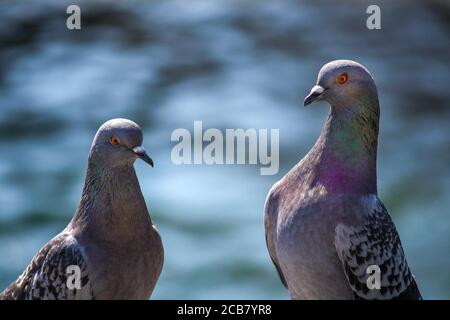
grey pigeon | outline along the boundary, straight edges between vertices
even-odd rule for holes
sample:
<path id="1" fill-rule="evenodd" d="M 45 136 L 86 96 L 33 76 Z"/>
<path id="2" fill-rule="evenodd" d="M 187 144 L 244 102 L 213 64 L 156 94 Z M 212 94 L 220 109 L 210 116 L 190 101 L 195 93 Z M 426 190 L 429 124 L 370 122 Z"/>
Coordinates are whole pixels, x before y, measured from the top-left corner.
<path id="1" fill-rule="evenodd" d="M 398 233 L 392 220 L 377 194 L 376 161 L 379 118 L 379 108 L 377 88 L 368 70 L 358 63 L 347 60 L 337 60 L 324 65 L 319 73 L 317 82 L 304 102 L 305 106 L 315 101 L 324 100 L 330 104 L 331 109 L 321 134 L 314 146 L 302 160 L 270 190 L 265 206 L 265 226 L 267 247 L 271 258 L 285 287 L 290 291 L 291 299 L 421 299 L 421 295 L 407 263 Z"/>
<path id="2" fill-rule="evenodd" d="M 79 207 L 69 225 L 59 234 L 51 240 L 38 252 L 22 275 L 0 295 L 0 299 L 149 299 L 163 267 L 163 248 L 161 238 L 150 218 L 133 165 L 136 159 L 140 158 L 153 166 L 153 162 L 141 145 L 143 138 L 141 128 L 134 122 L 124 119 L 113 119 L 102 125 L 95 136 L 90 152 L 85 182 Z"/>

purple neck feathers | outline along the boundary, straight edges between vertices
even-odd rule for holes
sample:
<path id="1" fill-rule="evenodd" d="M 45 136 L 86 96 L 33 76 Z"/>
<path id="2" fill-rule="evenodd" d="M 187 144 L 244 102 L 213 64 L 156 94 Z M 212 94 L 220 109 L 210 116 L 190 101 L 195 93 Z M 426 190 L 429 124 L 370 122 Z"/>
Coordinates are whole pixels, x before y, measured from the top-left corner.
<path id="1" fill-rule="evenodd" d="M 320 136 L 310 153 L 313 155 L 312 161 L 315 161 L 315 184 L 321 184 L 326 188 L 327 192 L 334 193 L 355 193 L 362 194 L 377 193 L 376 161 L 379 114 L 378 101 L 375 108 L 340 108 L 331 107 L 330 113 Z"/>

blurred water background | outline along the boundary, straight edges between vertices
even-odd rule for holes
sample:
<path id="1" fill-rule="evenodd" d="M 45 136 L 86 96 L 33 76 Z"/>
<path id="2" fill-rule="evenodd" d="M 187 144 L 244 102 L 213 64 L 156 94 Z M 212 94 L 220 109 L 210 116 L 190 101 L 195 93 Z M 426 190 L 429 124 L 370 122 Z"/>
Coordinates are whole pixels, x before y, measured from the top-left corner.
<path id="1" fill-rule="evenodd" d="M 139 161 L 135 166 L 152 216 L 162 235 L 166 254 L 164 270 L 153 296 L 157 299 L 241 299 L 288 299 L 287 291 L 282 287 L 266 251 L 263 229 L 263 204 L 269 188 L 304 156 L 319 135 L 328 110 L 322 102 L 304 110 L 302 100 L 314 83 L 318 71 L 324 63 L 339 58 L 354 59 L 370 69 L 378 85 L 382 110 L 378 165 L 380 194 L 397 225 L 408 260 L 425 298 L 450 298 L 450 178 L 449 11 L 448 1 L 377 1 L 382 11 L 382 31 L 371 31 L 366 28 L 366 8 L 371 3 L 363 1 L 119 1 L 66 2 L 45 0 L 41 1 L 1 1 L 0 9 L 0 289 L 4 288 L 20 274 L 40 247 L 65 227 L 76 209 L 82 188 L 90 143 L 99 125 L 111 118 L 124 117 L 137 121 L 145 131 L 144 144 L 156 163 L 154 170 Z M 171 133 L 176 127 L 193 131 L 193 120 L 202 120 L 204 128 L 274 128 L 280 130 L 280 170 L 276 176 L 259 176 L 259 166 L 175 166 L 170 160 Z M 70 32 L 66 27 L 66 6 L 73 3 L 79 4 L 82 12 L 82 30 Z"/>

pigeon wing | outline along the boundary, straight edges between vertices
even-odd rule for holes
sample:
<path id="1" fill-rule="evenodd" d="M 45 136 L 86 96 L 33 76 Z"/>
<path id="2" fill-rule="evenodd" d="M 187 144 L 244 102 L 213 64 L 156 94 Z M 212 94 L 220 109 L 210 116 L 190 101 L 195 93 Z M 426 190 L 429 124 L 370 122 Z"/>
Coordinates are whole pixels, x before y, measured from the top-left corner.
<path id="1" fill-rule="evenodd" d="M 338 224 L 335 231 L 335 246 L 349 284 L 354 294 L 355 299 L 422 299 L 406 260 L 399 236 L 395 226 L 385 207 L 377 196 L 372 196 L 364 205 L 364 222 L 359 226 L 351 226 L 343 224 Z M 379 267 L 380 273 L 380 289 L 369 289 L 368 281 L 369 276 L 374 275 L 374 271 L 369 266 Z M 369 282 L 373 284 L 373 277 Z"/>
<path id="2" fill-rule="evenodd" d="M 267 248 L 272 261 L 277 271 L 281 281 L 283 285 L 287 288 L 287 284 L 284 276 L 279 265 L 275 245 L 275 240 L 274 236 L 276 231 L 276 225 L 278 213 L 278 200 L 276 195 L 274 191 L 276 184 L 269 193 L 265 205 L 264 223 L 265 225 L 265 236 Z"/>
<path id="3" fill-rule="evenodd" d="M 0 299 L 29 300 L 36 299 L 41 300 L 94 299 L 88 274 L 86 260 L 78 243 L 74 237 L 66 233 L 62 233 L 54 238 L 41 249 L 35 256 L 30 264 L 20 277 L 13 283 L 0 295 Z M 75 277 L 78 277 L 79 282 L 75 281 Z"/>

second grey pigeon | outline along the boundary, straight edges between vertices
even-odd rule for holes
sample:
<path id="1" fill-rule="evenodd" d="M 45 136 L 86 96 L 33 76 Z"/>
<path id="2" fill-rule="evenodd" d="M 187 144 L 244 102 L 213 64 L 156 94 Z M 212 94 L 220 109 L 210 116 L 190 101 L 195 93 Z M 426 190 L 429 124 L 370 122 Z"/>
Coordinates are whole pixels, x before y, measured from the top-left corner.
<path id="1" fill-rule="evenodd" d="M 141 159 L 153 166 L 153 162 L 141 145 L 143 140 L 141 128 L 134 122 L 124 119 L 113 119 L 102 125 L 96 135 L 90 150 L 86 178 L 79 207 L 69 225 L 38 252 L 22 275 L 0 295 L 1 299 L 149 299 L 163 267 L 163 248 L 160 236 L 149 215 L 133 165 L 136 159 Z"/>
<path id="2" fill-rule="evenodd" d="M 314 146 L 298 164 L 270 190 L 265 207 L 265 228 L 268 251 L 284 285 L 289 291 L 292 299 L 421 299 L 421 295 L 407 262 L 397 230 L 385 207 L 377 196 L 376 160 L 379 123 L 379 106 L 377 88 L 368 70 L 358 63 L 347 60 L 337 60 L 327 64 L 320 70 L 316 84 L 304 101 L 305 106 L 315 101 L 324 100 L 330 104 L 331 109 L 320 136 Z"/>

